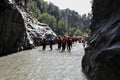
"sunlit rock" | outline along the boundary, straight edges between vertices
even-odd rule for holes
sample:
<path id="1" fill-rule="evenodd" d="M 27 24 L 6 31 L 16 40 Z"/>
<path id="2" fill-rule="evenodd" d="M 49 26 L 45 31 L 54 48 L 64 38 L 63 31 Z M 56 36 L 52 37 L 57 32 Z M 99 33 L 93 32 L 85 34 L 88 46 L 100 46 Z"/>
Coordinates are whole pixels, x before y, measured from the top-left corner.
<path id="1" fill-rule="evenodd" d="M 25 21 L 26 32 L 27 34 L 28 40 L 30 44 L 33 44 L 37 46 L 40 45 L 41 42 L 40 42 L 42 38 L 50 39 L 48 38 L 52 37 L 50 38 L 55 39 L 56 35 L 52 30 L 47 24 L 38 22 L 37 20 L 31 17 L 28 13 L 24 12 L 22 12 L 20 11 Z"/>

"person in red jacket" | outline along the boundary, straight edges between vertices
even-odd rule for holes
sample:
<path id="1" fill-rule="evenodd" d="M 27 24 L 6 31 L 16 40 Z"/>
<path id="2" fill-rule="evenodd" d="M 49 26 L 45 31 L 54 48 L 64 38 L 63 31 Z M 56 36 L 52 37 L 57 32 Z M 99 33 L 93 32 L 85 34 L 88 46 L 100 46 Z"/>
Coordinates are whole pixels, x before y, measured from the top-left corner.
<path id="1" fill-rule="evenodd" d="M 58 49 L 61 49 L 62 40 L 61 37 L 57 37 Z"/>

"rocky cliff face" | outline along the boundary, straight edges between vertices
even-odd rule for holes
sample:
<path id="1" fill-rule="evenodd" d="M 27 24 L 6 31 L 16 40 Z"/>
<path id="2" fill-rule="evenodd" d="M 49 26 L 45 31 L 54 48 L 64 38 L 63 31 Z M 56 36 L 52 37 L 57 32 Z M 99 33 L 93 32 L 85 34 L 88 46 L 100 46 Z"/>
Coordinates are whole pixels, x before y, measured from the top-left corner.
<path id="1" fill-rule="evenodd" d="M 26 37 L 24 37 L 26 29 L 25 28 L 24 21 L 21 14 L 20 13 L 13 4 L 9 4 L 7 1 L 3 0 L 1 0 L 0 3 L 0 54 L 4 54 L 8 53 L 8 54 L 12 52 L 16 52 L 18 48 L 19 49 L 23 44 L 24 42 L 24 38 Z"/>
<path id="2" fill-rule="evenodd" d="M 92 23 L 90 27 L 91 31 L 91 33 L 89 37 L 88 44 L 89 45 L 85 50 L 85 54 L 83 58 L 82 64 L 83 70 L 90 79 L 91 80 L 119 80 L 120 78 L 120 59 L 120 1 L 118 0 L 94 0 L 92 9 L 93 11 L 93 16 Z"/>
<path id="3" fill-rule="evenodd" d="M 25 12 L 25 10 L 23 10 L 23 7 L 21 11 L 21 8 L 19 8 L 25 5 L 24 0 L 0 0 L 0 55 L 6 55 L 6 54 L 13 53 L 13 52 L 16 52 L 20 50 L 23 50 L 23 49 L 30 49 L 30 48 L 33 48 L 33 46 L 40 45 L 38 44 L 42 38 L 44 37 L 52 36 L 54 38 L 57 35 L 51 29 L 49 26 L 47 26 L 47 24 L 41 23 L 36 20 L 30 16 L 27 12 Z M 18 3 L 17 1 L 19 1 L 19 3 L 20 3 L 20 1 L 23 1 L 21 2 L 23 5 L 20 4 L 18 5 L 17 3 Z M 16 1 L 15 3 L 14 1 Z M 15 5 L 15 4 L 17 4 Z M 19 6 L 20 5 L 20 7 Z M 26 1 L 26 0 L 25 1 Z"/>
<path id="4" fill-rule="evenodd" d="M 28 13 L 24 12 L 23 13 L 20 9 L 21 15 L 22 15 L 24 20 L 25 20 L 25 25 L 27 37 L 27 42 L 28 40 L 27 44 L 31 44 L 33 46 L 37 46 L 41 45 L 40 42 L 41 44 L 40 40 L 41 42 L 42 38 L 50 39 L 48 38 L 52 37 L 50 38 L 55 39 L 56 37 L 56 35 L 52 30 L 47 24 L 38 22 L 37 20 L 31 17 Z M 26 45 L 29 47 L 30 47 L 30 45 Z"/>

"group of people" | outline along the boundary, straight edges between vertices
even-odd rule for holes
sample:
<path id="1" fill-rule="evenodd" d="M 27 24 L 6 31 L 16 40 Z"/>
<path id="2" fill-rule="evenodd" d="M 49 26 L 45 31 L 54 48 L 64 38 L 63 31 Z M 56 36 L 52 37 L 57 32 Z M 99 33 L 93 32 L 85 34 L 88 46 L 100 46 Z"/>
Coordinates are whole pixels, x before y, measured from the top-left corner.
<path id="1" fill-rule="evenodd" d="M 58 50 L 66 51 L 64 50 L 67 49 L 69 51 L 71 51 L 72 45 L 73 43 L 79 41 L 81 43 L 83 43 L 83 47 L 85 47 L 85 40 L 81 38 L 74 38 L 70 36 L 71 37 L 65 37 L 65 35 L 62 39 L 62 37 L 57 37 L 56 40 L 53 41 L 51 37 L 48 41 L 50 41 L 48 43 L 50 47 L 51 51 L 53 48 L 53 44 L 56 43 L 58 44 Z M 45 38 L 42 40 L 42 47 L 43 45 L 42 49 L 45 50 L 46 48 L 46 46 L 47 42 Z"/>
<path id="2" fill-rule="evenodd" d="M 71 51 L 72 45 L 73 40 L 72 37 L 67 37 L 69 38 L 63 37 L 64 38 L 58 37 L 57 36 L 56 42 L 57 40 L 58 48 L 58 49 L 62 49 L 62 51 L 66 51 L 65 50 L 67 46 L 67 50 Z"/>
<path id="3" fill-rule="evenodd" d="M 43 48 L 41 49 L 45 50 L 46 49 L 46 45 L 47 43 L 45 38 L 43 38 L 42 43 L 41 41 Z M 49 43 L 51 51 L 53 49 L 52 45 L 53 47 L 53 41 L 50 37 Z"/>

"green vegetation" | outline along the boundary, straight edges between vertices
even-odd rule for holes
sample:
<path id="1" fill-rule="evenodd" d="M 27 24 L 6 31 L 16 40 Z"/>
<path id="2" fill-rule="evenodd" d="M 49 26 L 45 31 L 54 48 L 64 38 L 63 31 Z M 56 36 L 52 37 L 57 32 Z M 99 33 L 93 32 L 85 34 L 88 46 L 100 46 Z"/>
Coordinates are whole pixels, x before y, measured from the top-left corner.
<path id="1" fill-rule="evenodd" d="M 61 35 L 62 36 L 66 34 L 67 33 L 69 35 L 73 35 L 80 36 L 88 33 L 89 31 L 88 27 L 90 23 L 91 18 L 91 14 L 90 13 L 86 15 L 87 14 L 81 15 L 80 15 L 76 12 L 73 10 L 68 9 L 62 10 L 61 10 L 56 6 L 52 3 L 49 3 L 49 4 L 43 0 L 29 0 L 28 4 L 26 5 L 28 5 L 28 9 L 30 13 L 33 17 L 38 19 L 39 21 L 43 23 L 47 23 L 56 33 L 57 35 Z M 66 26 L 67 23 L 67 28 Z"/>

